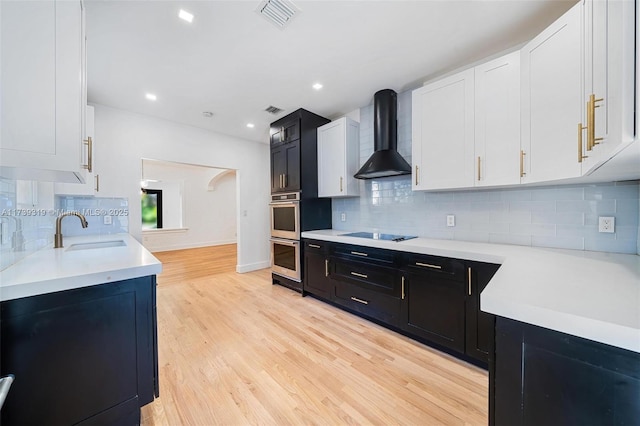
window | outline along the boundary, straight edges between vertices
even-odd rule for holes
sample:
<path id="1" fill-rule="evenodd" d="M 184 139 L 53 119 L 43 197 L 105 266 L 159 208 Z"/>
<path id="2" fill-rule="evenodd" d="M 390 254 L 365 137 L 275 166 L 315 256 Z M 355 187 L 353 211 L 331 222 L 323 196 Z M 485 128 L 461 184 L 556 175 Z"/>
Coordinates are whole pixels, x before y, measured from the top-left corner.
<path id="1" fill-rule="evenodd" d="M 163 227 L 162 220 L 162 190 L 146 189 L 142 188 L 141 201 L 142 230 L 149 229 L 160 229 Z"/>

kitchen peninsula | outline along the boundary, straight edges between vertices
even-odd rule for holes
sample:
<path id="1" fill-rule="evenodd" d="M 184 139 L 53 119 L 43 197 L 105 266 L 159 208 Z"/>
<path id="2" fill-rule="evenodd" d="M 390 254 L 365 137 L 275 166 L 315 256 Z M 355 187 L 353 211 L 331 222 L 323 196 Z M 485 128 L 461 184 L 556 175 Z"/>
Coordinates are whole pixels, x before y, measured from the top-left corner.
<path id="1" fill-rule="evenodd" d="M 2 315 L 1 345 L 2 375 L 13 373 L 16 378 L 2 410 L 2 424 L 70 424 L 83 423 L 134 424 L 140 422 L 140 407 L 152 401 L 160 393 L 157 376 L 156 276 L 161 270 L 161 263 L 129 234 L 65 238 L 65 248 L 44 248 L 0 272 L 0 292 Z"/>

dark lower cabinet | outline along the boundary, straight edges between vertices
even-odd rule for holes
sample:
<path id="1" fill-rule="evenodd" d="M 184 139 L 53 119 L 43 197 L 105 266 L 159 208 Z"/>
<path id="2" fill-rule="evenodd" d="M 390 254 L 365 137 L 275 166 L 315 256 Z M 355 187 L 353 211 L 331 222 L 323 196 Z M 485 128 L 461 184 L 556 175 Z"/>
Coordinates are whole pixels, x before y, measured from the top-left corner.
<path id="1" fill-rule="evenodd" d="M 467 285 L 465 331 L 465 352 L 467 355 L 485 363 L 488 363 L 488 358 L 493 349 L 495 320 L 495 316 L 480 310 L 480 295 L 498 269 L 498 265 L 476 262 L 467 262 Z"/>
<path id="2" fill-rule="evenodd" d="M 304 292 L 317 296 L 369 318 L 390 326 L 412 337 L 486 368 L 493 350 L 494 316 L 480 311 L 480 294 L 498 269 L 499 265 L 353 245 L 305 239 L 304 250 Z"/>
<path id="3" fill-rule="evenodd" d="M 304 270 L 303 291 L 309 293 L 319 296 L 325 299 L 330 299 L 333 293 L 334 281 L 329 276 L 329 260 L 327 254 L 327 243 L 320 241 L 314 241 L 306 240 L 303 247 L 304 253 Z"/>
<path id="4" fill-rule="evenodd" d="M 490 425 L 563 425 L 637 425 L 640 420 L 640 354 L 581 338 L 500 317 L 496 317 L 495 357 L 490 370 Z"/>
<path id="5" fill-rule="evenodd" d="M 402 328 L 408 332 L 461 353 L 465 352 L 465 304 L 464 265 L 457 261 L 452 263 L 450 259 L 444 259 L 431 257 L 422 261 L 415 261 L 408 264 L 402 271 L 406 295 L 403 312 L 403 319 Z"/>
<path id="6" fill-rule="evenodd" d="M 158 394 L 155 301 L 155 275 L 134 279 L 2 302 L 1 306 L 0 363 L 0 375 L 14 374 L 16 378 L 1 413 L 2 425 L 69 425 L 78 423 L 93 424 L 138 424 L 140 419 L 140 407 L 152 401 Z"/>

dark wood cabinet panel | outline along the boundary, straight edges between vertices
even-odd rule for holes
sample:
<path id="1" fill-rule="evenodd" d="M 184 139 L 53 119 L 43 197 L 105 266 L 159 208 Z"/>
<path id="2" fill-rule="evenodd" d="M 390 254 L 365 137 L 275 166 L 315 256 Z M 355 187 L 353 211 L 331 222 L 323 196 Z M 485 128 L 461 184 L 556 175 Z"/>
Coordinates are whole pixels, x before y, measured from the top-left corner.
<path id="1" fill-rule="evenodd" d="M 446 273 L 438 274 L 437 272 L 425 271 L 418 272 L 408 269 L 403 271 L 406 295 L 404 306 L 402 327 L 408 332 L 464 354 L 465 344 L 465 305 L 464 282 L 457 280 L 448 279 Z"/>
<path id="2" fill-rule="evenodd" d="M 8 301 L 1 303 L 1 356 L 0 375 L 14 374 L 16 378 L 1 413 L 3 425 L 22 424 L 75 424 L 97 416 L 104 419 L 114 418 L 120 413 L 127 418 L 139 416 L 139 407 L 153 400 L 157 390 L 157 350 L 155 332 L 155 276 L 135 279 Z M 132 414 L 131 403 L 136 407 Z M 117 419 L 110 423 L 121 423 Z"/>
<path id="3" fill-rule="evenodd" d="M 327 247 L 326 243 L 319 241 L 311 241 L 307 240 L 303 246 L 304 254 L 304 284 L 303 291 L 319 296 L 325 299 L 331 299 L 333 293 L 334 281 L 329 278 L 329 261 Z"/>
<path id="4" fill-rule="evenodd" d="M 334 256 L 330 259 L 332 264 L 331 273 L 332 277 L 336 280 L 345 282 L 386 295 L 398 298 L 401 298 L 401 277 L 396 269 L 379 266 L 374 262 L 369 262 L 357 261 Z"/>
<path id="5" fill-rule="evenodd" d="M 390 325 L 395 326 L 399 325 L 401 305 L 401 299 L 383 294 L 379 292 L 341 281 L 337 281 L 335 287 L 335 298 L 336 302 L 352 310 Z"/>
<path id="6" fill-rule="evenodd" d="M 636 424 L 640 418 L 640 354 L 581 338 L 500 317 L 496 317 L 496 336 L 495 361 L 490 372 L 490 402 L 494 407 L 494 415 L 490 417 L 490 425 L 627 425 Z"/>
<path id="7" fill-rule="evenodd" d="M 493 338 L 495 323 L 495 316 L 481 311 L 480 306 L 480 295 L 498 269 L 498 265 L 476 262 L 467 262 L 467 280 L 466 331 L 465 335 L 466 339 L 466 354 L 477 359 L 487 364 L 489 355 L 493 349 Z"/>
<path id="8" fill-rule="evenodd" d="M 270 130 L 270 139 L 272 147 L 292 142 L 298 140 L 300 137 L 300 119 L 297 115 L 292 118 L 285 119 L 272 123 Z"/>

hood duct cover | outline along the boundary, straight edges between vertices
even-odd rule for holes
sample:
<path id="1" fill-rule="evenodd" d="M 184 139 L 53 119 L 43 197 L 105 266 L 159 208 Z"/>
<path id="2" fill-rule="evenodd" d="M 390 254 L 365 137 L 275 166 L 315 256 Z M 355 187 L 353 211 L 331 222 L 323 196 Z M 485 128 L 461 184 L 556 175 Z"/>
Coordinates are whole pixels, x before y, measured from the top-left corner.
<path id="1" fill-rule="evenodd" d="M 374 152 L 371 156 L 353 177 L 360 179 L 369 179 L 411 174 L 411 167 L 406 161 L 397 151 L 397 93 L 390 89 L 385 89 L 377 92 L 374 96 Z"/>

